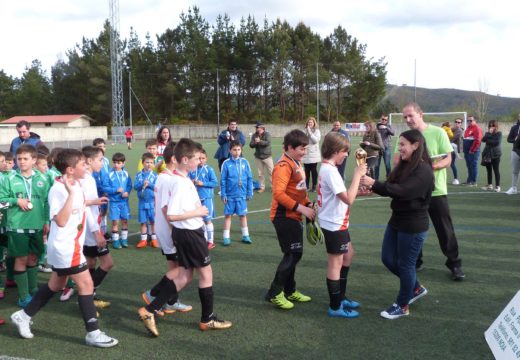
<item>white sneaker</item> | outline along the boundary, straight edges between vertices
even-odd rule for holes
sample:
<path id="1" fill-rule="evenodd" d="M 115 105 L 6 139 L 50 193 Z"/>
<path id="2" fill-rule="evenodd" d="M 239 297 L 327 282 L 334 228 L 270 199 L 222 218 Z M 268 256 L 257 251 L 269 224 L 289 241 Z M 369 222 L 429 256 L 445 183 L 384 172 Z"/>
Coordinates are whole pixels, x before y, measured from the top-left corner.
<path id="1" fill-rule="evenodd" d="M 501 187 L 500 186 L 496 186 L 496 187 L 494 191 L 498 193 L 501 191 Z"/>
<path id="2" fill-rule="evenodd" d="M 52 273 L 52 269 L 48 267 L 45 265 L 39 265 L 38 267 L 38 271 L 44 273 Z"/>
<path id="3" fill-rule="evenodd" d="M 90 346 L 98 347 L 103 348 L 107 348 L 115 346 L 118 344 L 118 340 L 114 338 L 112 338 L 108 336 L 103 332 L 99 330 L 95 330 L 97 331 L 88 332 L 85 338 L 86 344 Z"/>
<path id="4" fill-rule="evenodd" d="M 19 335 L 23 338 L 28 339 L 32 339 L 34 336 L 31 331 L 30 326 L 32 324 L 31 319 L 24 311 L 25 310 L 19 310 L 11 315 L 11 320 L 16 327 L 17 327 Z"/>
<path id="5" fill-rule="evenodd" d="M 493 190 L 493 186 L 491 184 L 483 187 L 480 188 L 483 190 L 487 190 L 485 191 L 490 190 L 492 191 Z"/>
<path id="6" fill-rule="evenodd" d="M 63 301 L 68 301 L 73 295 L 74 294 L 74 290 L 73 288 L 69 288 L 65 287 L 61 295 L 60 296 L 60 301 L 65 302 Z"/>
<path id="7" fill-rule="evenodd" d="M 459 185 L 460 183 L 458 179 L 455 179 L 452 181 L 452 185 Z"/>
<path id="8" fill-rule="evenodd" d="M 508 191 L 504 192 L 508 195 L 518 194 L 517 193 L 517 188 L 515 187 L 511 187 Z"/>

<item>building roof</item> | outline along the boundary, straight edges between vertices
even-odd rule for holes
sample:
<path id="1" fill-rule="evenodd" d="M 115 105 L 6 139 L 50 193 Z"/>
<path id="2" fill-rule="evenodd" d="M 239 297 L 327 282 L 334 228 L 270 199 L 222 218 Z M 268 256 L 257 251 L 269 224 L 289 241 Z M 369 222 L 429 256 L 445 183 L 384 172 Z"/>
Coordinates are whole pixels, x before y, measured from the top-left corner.
<path id="1" fill-rule="evenodd" d="M 71 115 L 47 115 L 25 116 L 16 116 L 8 119 L 1 122 L 3 124 L 15 124 L 22 120 L 27 120 L 30 124 L 41 123 L 69 123 L 82 117 L 86 120 L 93 121 L 90 117 L 80 114 L 75 114 Z"/>

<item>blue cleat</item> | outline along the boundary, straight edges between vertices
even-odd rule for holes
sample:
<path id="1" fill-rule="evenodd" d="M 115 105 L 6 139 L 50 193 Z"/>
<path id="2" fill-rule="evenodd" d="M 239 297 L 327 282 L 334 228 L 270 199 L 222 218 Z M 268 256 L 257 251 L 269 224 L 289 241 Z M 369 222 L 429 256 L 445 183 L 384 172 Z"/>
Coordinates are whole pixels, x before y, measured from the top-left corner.
<path id="1" fill-rule="evenodd" d="M 121 244 L 123 248 L 128 248 L 128 241 L 127 239 L 123 239 L 122 241 L 121 239 Z"/>
<path id="2" fill-rule="evenodd" d="M 346 309 L 356 309 L 360 307 L 360 303 L 356 301 L 346 298 L 341 302 L 341 308 Z"/>
<path id="3" fill-rule="evenodd" d="M 243 243 L 247 244 L 251 244 L 252 242 L 250 238 L 250 236 L 246 235 L 248 236 L 243 236 L 241 240 Z"/>
<path id="4" fill-rule="evenodd" d="M 119 240 L 114 240 L 113 243 L 113 248 L 116 249 L 120 249 L 122 248 L 121 243 Z"/>
<path id="5" fill-rule="evenodd" d="M 335 310 L 329 308 L 327 313 L 329 317 L 353 318 L 356 318 L 360 316 L 359 312 L 358 312 L 354 310 L 347 309 L 343 309 L 341 306 L 339 309 Z"/>
<path id="6" fill-rule="evenodd" d="M 223 245 L 225 246 L 229 246 L 231 243 L 231 239 L 229 238 L 224 238 L 223 241 Z"/>
<path id="7" fill-rule="evenodd" d="M 28 304 L 32 301 L 32 296 L 28 295 L 26 298 L 22 299 L 18 299 L 18 303 L 17 301 L 18 306 L 22 308 L 26 308 Z"/>

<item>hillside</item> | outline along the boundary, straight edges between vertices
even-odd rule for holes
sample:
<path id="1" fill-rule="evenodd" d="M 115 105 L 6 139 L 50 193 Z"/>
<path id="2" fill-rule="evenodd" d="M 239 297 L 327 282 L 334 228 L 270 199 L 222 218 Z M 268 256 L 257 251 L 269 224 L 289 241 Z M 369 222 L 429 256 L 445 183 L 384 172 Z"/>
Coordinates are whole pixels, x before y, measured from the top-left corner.
<path id="1" fill-rule="evenodd" d="M 417 87 L 416 91 L 417 97 L 417 101 L 425 112 L 432 112 L 463 111 L 474 112 L 476 105 L 476 96 L 477 92 L 454 89 L 430 89 Z M 488 118 L 507 118 L 516 119 L 516 114 L 520 113 L 520 98 L 512 98 L 490 95 L 489 96 Z M 400 108 L 408 102 L 414 100 L 414 88 L 411 86 L 404 86 L 388 85 L 385 99 L 396 105 Z"/>

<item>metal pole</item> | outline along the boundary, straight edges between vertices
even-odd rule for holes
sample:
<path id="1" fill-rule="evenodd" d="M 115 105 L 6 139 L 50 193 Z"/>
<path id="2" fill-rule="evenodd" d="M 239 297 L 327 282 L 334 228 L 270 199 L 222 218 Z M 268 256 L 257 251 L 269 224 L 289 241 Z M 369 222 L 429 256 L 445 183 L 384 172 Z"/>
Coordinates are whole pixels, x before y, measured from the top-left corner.
<path id="1" fill-rule="evenodd" d="M 416 61 L 416 57 L 414 60 L 414 100 L 415 104 L 417 102 L 416 95 L 416 72 L 417 68 Z"/>
<path id="2" fill-rule="evenodd" d="M 317 122 L 319 125 L 319 118 L 320 114 L 319 105 L 319 80 L 318 67 L 318 63 L 316 63 L 316 93 L 317 115 Z"/>
<path id="3" fill-rule="evenodd" d="M 216 81 L 217 83 L 216 87 L 217 97 L 217 134 L 221 133 L 220 132 L 220 113 L 219 94 L 219 72 L 217 68 L 217 77 Z"/>
<path id="4" fill-rule="evenodd" d="M 131 77 L 131 71 L 129 71 L 129 118 L 130 128 L 133 129 L 132 126 L 133 121 L 132 114 L 132 99 L 131 101 L 132 95 Z"/>

